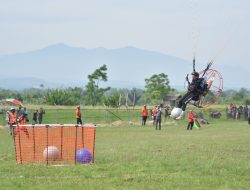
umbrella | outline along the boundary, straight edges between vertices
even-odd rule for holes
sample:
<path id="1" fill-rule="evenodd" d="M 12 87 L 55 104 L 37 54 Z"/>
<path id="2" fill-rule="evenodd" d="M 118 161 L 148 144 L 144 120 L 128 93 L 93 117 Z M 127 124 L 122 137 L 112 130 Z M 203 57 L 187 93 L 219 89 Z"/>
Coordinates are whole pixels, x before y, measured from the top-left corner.
<path id="1" fill-rule="evenodd" d="M 10 98 L 6 99 L 4 99 L 0 101 L 4 104 L 13 105 L 22 105 L 22 102 L 16 99 Z"/>

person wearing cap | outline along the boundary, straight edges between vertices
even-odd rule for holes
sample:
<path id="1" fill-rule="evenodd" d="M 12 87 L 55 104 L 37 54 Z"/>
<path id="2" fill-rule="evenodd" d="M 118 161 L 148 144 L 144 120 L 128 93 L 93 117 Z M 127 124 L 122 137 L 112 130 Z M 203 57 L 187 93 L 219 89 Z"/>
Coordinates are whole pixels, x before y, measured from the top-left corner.
<path id="1" fill-rule="evenodd" d="M 188 114 L 188 123 L 187 130 L 190 130 L 188 129 L 192 130 L 194 123 L 195 117 L 192 110 L 190 110 Z"/>
<path id="2" fill-rule="evenodd" d="M 9 123 L 10 135 L 14 134 L 13 133 L 13 124 L 14 126 L 17 122 L 17 117 L 16 110 L 13 108 L 10 109 L 10 110 L 5 113 L 8 115 L 9 120 L 8 125 Z"/>
<path id="3" fill-rule="evenodd" d="M 81 112 L 79 104 L 76 108 L 76 118 L 77 122 L 76 120 L 77 124 L 81 124 L 82 126 Z"/>
<path id="4" fill-rule="evenodd" d="M 142 127 L 144 125 L 145 127 L 147 119 L 148 115 L 148 112 L 147 107 L 148 106 L 144 105 L 141 111 L 142 123 Z"/>
<path id="5" fill-rule="evenodd" d="M 186 78 L 188 82 L 188 90 L 186 94 L 181 98 L 178 104 L 178 108 L 181 108 L 184 112 L 185 110 L 187 105 L 191 100 L 198 101 L 200 96 L 203 92 L 203 90 L 201 88 L 202 85 L 200 84 L 204 81 L 199 78 L 199 73 L 194 71 L 194 72 L 190 73 L 192 74 L 192 79 L 191 84 L 188 80 L 188 77 Z"/>

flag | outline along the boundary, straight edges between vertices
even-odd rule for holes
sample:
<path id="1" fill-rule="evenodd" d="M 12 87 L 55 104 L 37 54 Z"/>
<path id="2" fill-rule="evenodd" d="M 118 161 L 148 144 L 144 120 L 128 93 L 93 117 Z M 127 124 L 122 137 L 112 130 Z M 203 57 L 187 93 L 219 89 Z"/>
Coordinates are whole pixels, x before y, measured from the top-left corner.
<path id="1" fill-rule="evenodd" d="M 199 129 L 200 127 L 201 129 L 201 126 L 198 120 L 196 118 L 194 121 L 194 127 Z"/>

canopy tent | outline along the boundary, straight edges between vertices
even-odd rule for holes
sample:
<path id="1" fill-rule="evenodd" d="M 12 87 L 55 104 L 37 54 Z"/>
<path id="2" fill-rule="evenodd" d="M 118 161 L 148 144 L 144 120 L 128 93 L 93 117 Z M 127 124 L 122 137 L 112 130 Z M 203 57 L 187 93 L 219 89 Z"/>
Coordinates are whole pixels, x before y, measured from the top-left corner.
<path id="1" fill-rule="evenodd" d="M 6 99 L 2 99 L 1 102 L 2 104 L 11 105 L 11 106 L 16 105 L 21 105 L 22 107 L 22 102 L 16 99 L 10 98 Z"/>

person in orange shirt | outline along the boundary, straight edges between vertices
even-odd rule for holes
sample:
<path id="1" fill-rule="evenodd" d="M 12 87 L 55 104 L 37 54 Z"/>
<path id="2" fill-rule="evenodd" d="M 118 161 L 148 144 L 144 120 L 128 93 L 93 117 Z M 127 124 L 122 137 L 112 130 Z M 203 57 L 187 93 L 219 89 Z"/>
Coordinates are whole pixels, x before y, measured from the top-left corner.
<path id="1" fill-rule="evenodd" d="M 17 122 L 17 118 L 15 117 L 17 117 L 16 110 L 13 108 L 11 108 L 9 112 L 8 110 L 6 113 L 8 115 L 9 121 L 8 122 L 10 131 L 10 135 L 14 134 L 13 133 L 13 124 L 14 126 Z"/>
<path id="2" fill-rule="evenodd" d="M 141 111 L 142 123 L 142 127 L 144 125 L 145 126 L 146 125 L 146 121 L 148 116 L 148 111 L 146 105 L 144 105 Z"/>
<path id="3" fill-rule="evenodd" d="M 77 124 L 81 124 L 82 126 L 81 112 L 79 104 L 76 108 L 76 114 Z"/>
<path id="4" fill-rule="evenodd" d="M 195 117 L 192 110 L 190 110 L 188 114 L 188 123 L 187 130 L 190 130 L 188 129 L 192 130 L 194 123 Z"/>
<path id="5" fill-rule="evenodd" d="M 27 118 L 26 109 L 23 108 L 21 109 L 22 111 L 20 115 L 17 120 L 17 122 L 19 125 L 19 129 L 25 133 L 27 138 L 29 138 L 29 134 L 28 129 L 25 125 L 27 124 L 27 120 L 29 120 Z"/>

